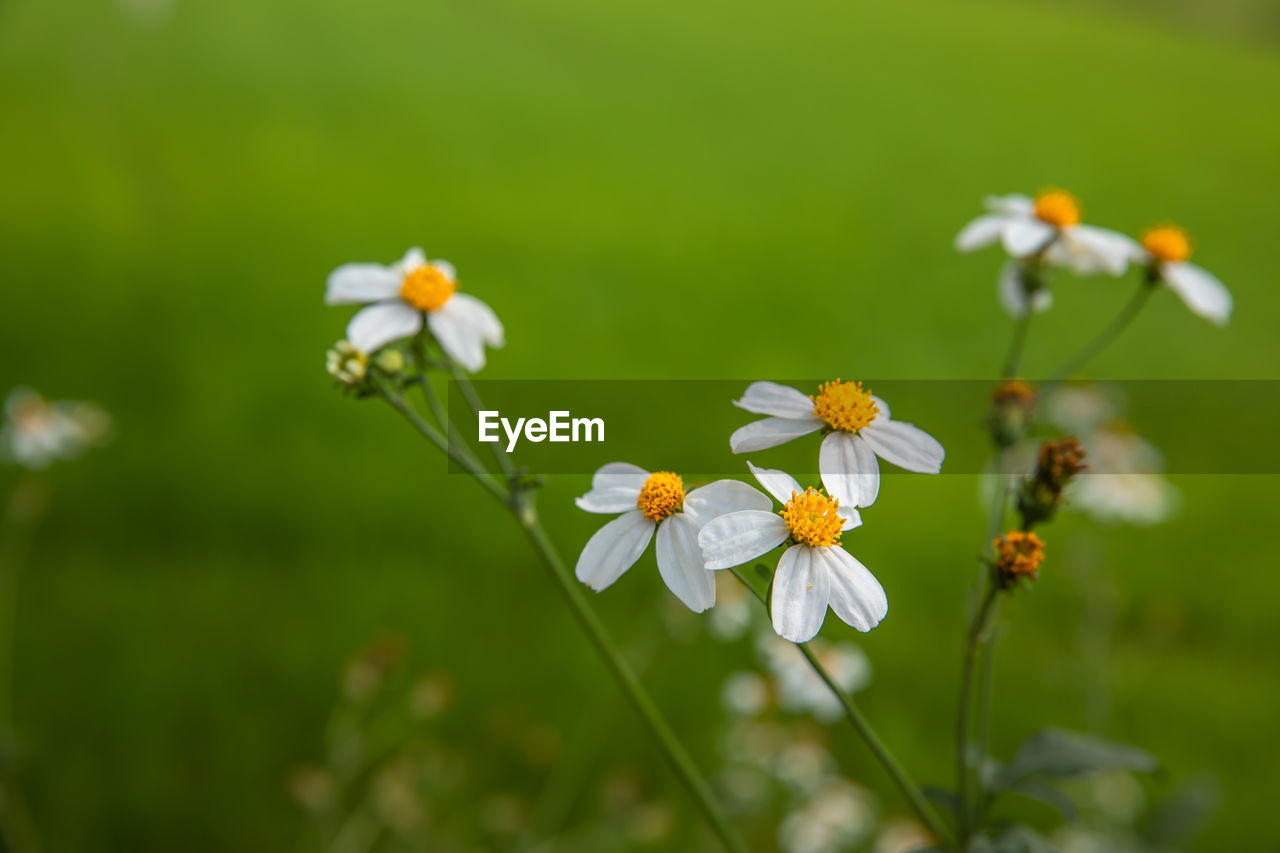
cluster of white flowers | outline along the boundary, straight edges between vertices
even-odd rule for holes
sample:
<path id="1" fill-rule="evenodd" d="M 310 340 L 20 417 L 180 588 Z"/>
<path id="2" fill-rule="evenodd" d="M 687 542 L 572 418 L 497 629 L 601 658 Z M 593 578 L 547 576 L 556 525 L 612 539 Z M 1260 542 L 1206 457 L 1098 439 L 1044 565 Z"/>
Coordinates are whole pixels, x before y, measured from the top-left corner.
<path id="1" fill-rule="evenodd" d="M 1013 317 L 1049 309 L 1053 295 L 1037 273 L 1040 266 L 1063 267 L 1083 276 L 1104 272 L 1114 276 L 1123 275 L 1132 263 L 1145 267 L 1150 284 L 1165 283 L 1194 313 L 1220 325 L 1228 322 L 1232 309 L 1232 295 L 1216 277 L 1188 260 L 1193 246 L 1184 230 L 1169 224 L 1146 229 L 1139 241 L 1119 232 L 1082 223 L 1081 206 L 1072 194 L 1054 188 L 1032 197 L 1020 194 L 987 197 L 984 203 L 987 212 L 968 223 L 956 237 L 955 247 L 964 253 L 1000 243 L 1012 259 L 1002 267 L 997 283 L 1000 302 Z"/>
<path id="2" fill-rule="evenodd" d="M 841 546 L 842 534 L 862 524 L 859 508 L 873 504 L 879 493 L 879 458 L 911 471 L 938 473 L 946 453 L 934 438 L 908 423 L 891 420 L 888 406 L 857 383 L 836 381 L 823 384 L 814 397 L 772 382 L 754 382 L 734 405 L 767 417 L 736 430 L 729 441 L 735 453 L 766 449 L 817 431 L 827 432 L 820 446 L 819 469 L 825 490 L 803 487 L 786 472 L 746 464 L 764 492 L 736 480 L 721 480 L 686 493 L 682 477 L 670 471 L 651 472 L 627 463 L 610 463 L 596 471 L 591 490 L 576 501 L 587 512 L 622 514 L 599 530 L 587 543 L 577 562 L 576 577 L 595 590 L 604 590 L 637 562 L 657 530 L 657 566 L 668 587 L 688 607 L 698 613 L 716 604 L 715 571 L 748 563 L 787 543 L 773 575 L 770 609 L 775 632 L 791 642 L 807 642 L 819 632 L 829 606 L 844 621 L 859 631 L 870 631 L 887 615 L 888 603 L 883 588 L 871 572 Z"/>
<path id="3" fill-rule="evenodd" d="M 0 458 L 32 470 L 44 469 L 55 461 L 75 458 L 85 450 L 103 442 L 110 432 L 111 418 L 105 411 L 92 404 L 74 401 L 51 402 L 29 388 L 17 388 L 10 393 L 5 401 L 3 426 L 0 430 Z"/>

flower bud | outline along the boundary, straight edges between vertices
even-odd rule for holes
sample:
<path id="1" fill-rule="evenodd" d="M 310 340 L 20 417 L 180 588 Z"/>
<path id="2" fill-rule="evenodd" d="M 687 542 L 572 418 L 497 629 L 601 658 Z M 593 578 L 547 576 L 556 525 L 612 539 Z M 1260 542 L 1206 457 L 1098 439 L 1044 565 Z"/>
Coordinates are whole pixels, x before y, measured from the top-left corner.
<path id="1" fill-rule="evenodd" d="M 1003 381 L 992 395 L 993 411 L 989 422 L 992 430 L 992 437 L 997 446 L 1005 448 L 1015 444 L 1025 433 L 1036 403 L 1036 392 L 1027 382 L 1017 379 L 1011 379 Z"/>
<path id="2" fill-rule="evenodd" d="M 993 564 L 995 579 L 1002 589 L 1010 589 L 1025 579 L 1033 582 L 1038 579 L 1038 571 L 1043 561 L 1045 544 L 1035 533 L 1024 531 L 1011 531 L 993 540 L 995 559 Z"/>
<path id="3" fill-rule="evenodd" d="M 1045 441 L 1041 446 L 1036 472 L 1024 482 L 1018 496 L 1018 508 L 1023 518 L 1024 526 L 1029 528 L 1035 524 L 1052 518 L 1061 504 L 1064 489 L 1075 476 L 1088 467 L 1084 461 L 1086 454 L 1084 447 L 1074 436 L 1061 439 Z"/>
<path id="4" fill-rule="evenodd" d="M 374 360 L 375 366 L 383 373 L 389 376 L 395 376 L 405 368 L 405 358 L 403 352 L 397 349 L 383 349 Z"/>
<path id="5" fill-rule="evenodd" d="M 357 348 L 347 340 L 338 341 L 326 354 L 326 370 L 340 383 L 349 387 L 358 387 L 363 385 L 367 378 L 370 359 L 368 354 Z"/>

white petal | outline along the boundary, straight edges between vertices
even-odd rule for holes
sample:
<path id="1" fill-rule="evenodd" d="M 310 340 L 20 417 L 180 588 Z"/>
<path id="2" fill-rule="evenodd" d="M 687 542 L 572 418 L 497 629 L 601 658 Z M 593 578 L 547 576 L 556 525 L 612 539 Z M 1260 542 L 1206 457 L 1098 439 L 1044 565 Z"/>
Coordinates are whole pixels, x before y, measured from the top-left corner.
<path id="1" fill-rule="evenodd" d="M 429 265 L 437 269 L 451 282 L 456 284 L 457 280 L 456 269 L 452 263 L 442 259 L 428 261 Z"/>
<path id="2" fill-rule="evenodd" d="M 891 416 L 890 409 L 886 401 L 873 394 L 869 397 L 876 405 L 878 412 L 875 418 L 888 420 Z"/>
<path id="3" fill-rule="evenodd" d="M 485 361 L 482 335 L 468 321 L 465 309 L 459 310 L 456 304 L 456 298 L 451 298 L 440 309 L 427 313 L 427 325 L 446 354 L 472 374 L 483 368 Z"/>
<path id="4" fill-rule="evenodd" d="M 1020 262 L 1016 260 L 1009 260 L 1001 267 L 998 278 L 998 299 L 1002 307 L 1012 318 L 1019 319 L 1024 316 L 1028 309 L 1028 301 Z M 1030 300 L 1030 306 L 1033 311 L 1045 311 L 1052 303 L 1052 292 L 1046 287 L 1038 290 Z"/>
<path id="5" fill-rule="evenodd" d="M 804 419 L 771 417 L 750 423 L 738 429 L 730 436 L 731 452 L 738 453 L 751 452 L 776 446 L 818 430 L 825 424 L 820 418 L 810 416 Z"/>
<path id="6" fill-rule="evenodd" d="M 1160 268 L 1165 281 L 1194 313 L 1219 325 L 1226 325 L 1232 312 L 1233 300 L 1229 291 L 1217 278 L 1199 266 L 1189 263 L 1166 263 Z"/>
<path id="7" fill-rule="evenodd" d="M 730 479 L 722 479 L 688 492 L 683 503 L 683 511 L 699 528 L 719 516 L 738 511 L 747 510 L 769 511 L 774 506 L 771 498 L 745 483 Z"/>
<path id="8" fill-rule="evenodd" d="M 395 264 L 395 270 L 402 277 L 411 271 L 420 267 L 427 265 L 428 262 L 424 251 L 418 247 L 413 247 L 408 250 L 402 259 Z"/>
<path id="9" fill-rule="evenodd" d="M 861 526 L 862 520 L 859 512 L 857 508 L 852 506 L 846 506 L 841 504 L 837 511 L 837 515 L 843 519 L 842 531 L 847 531 L 855 528 Z"/>
<path id="10" fill-rule="evenodd" d="M 1006 251 L 1015 257 L 1023 257 L 1034 253 L 1046 247 L 1055 234 L 1055 229 L 1037 219 L 1014 220 L 1003 230 L 1002 241 Z"/>
<path id="11" fill-rule="evenodd" d="M 819 468 L 823 484 L 828 494 L 839 500 L 841 508 L 865 507 L 873 504 L 878 494 L 879 482 L 878 462 L 874 450 L 859 436 L 837 430 L 825 437 L 820 448 Z"/>
<path id="12" fill-rule="evenodd" d="M 993 244 L 999 239 L 1004 228 L 1010 221 L 1009 217 L 1001 214 L 987 214 L 978 217 L 967 224 L 955 238 L 954 245 L 957 251 L 966 252 L 980 249 Z"/>
<path id="13" fill-rule="evenodd" d="M 500 348 L 505 344 L 504 328 L 497 316 L 487 304 L 477 298 L 465 293 L 455 293 L 440 310 L 449 309 L 457 314 L 478 333 L 481 339 L 491 347 Z"/>
<path id="14" fill-rule="evenodd" d="M 1034 202 L 1032 198 L 1024 194 L 1015 194 L 1000 195 L 991 194 L 984 197 L 984 207 L 989 211 L 1011 215 L 1031 216 L 1034 210 Z"/>
<path id="15" fill-rule="evenodd" d="M 782 554 L 774 577 L 770 611 L 775 631 L 785 639 L 795 643 L 809 642 L 818 632 L 825 618 L 830 594 L 830 578 L 818 555 L 822 549 L 803 545 L 794 545 Z"/>
<path id="16" fill-rule="evenodd" d="M 720 516 L 707 523 L 700 531 L 698 539 L 707 569 L 723 569 L 742 564 L 761 556 L 785 541 L 789 532 L 783 519 L 777 513 L 754 510 L 746 510 Z"/>
<path id="17" fill-rule="evenodd" d="M 881 422 L 877 420 L 862 429 L 859 434 L 881 458 L 907 470 L 922 473 L 939 473 L 945 457 L 945 450 L 936 439 L 913 425 L 899 421 L 889 421 Z"/>
<path id="18" fill-rule="evenodd" d="M 636 509 L 607 523 L 588 541 L 577 562 L 575 574 L 579 580 L 594 590 L 599 591 L 608 587 L 640 558 L 653 535 L 655 524 Z"/>
<path id="19" fill-rule="evenodd" d="M 883 620 L 888 610 L 887 597 L 881 585 L 869 570 L 842 548 L 838 546 L 821 549 L 821 557 L 830 579 L 830 605 L 838 617 L 859 631 L 864 632 L 871 630 Z"/>
<path id="20" fill-rule="evenodd" d="M 421 330 L 422 320 L 420 313 L 404 302 L 396 300 L 369 305 L 355 314 L 348 325 L 346 335 L 351 344 L 367 353 L 371 353 L 393 341 L 413 336 Z"/>
<path id="21" fill-rule="evenodd" d="M 382 265 L 369 263 L 349 263 L 338 267 L 329 274 L 327 281 L 325 303 L 330 305 L 377 302 L 394 298 L 398 296 L 402 280 L 394 271 Z"/>
<path id="22" fill-rule="evenodd" d="M 795 479 L 785 472 L 778 469 L 768 469 L 757 467 L 748 461 L 747 464 L 750 470 L 757 480 L 779 503 L 786 504 L 791 498 L 793 493 L 803 493 L 805 490 Z"/>
<path id="23" fill-rule="evenodd" d="M 1045 256 L 1050 263 L 1066 266 L 1083 275 L 1104 271 L 1116 276 L 1122 275 L 1126 270 L 1131 259 L 1141 254 L 1139 245 L 1126 235 L 1112 230 L 1086 225 L 1078 225 L 1063 229 L 1061 237 Z"/>
<path id="24" fill-rule="evenodd" d="M 757 381 L 748 386 L 741 399 L 734 401 L 735 406 L 754 413 L 792 419 L 803 419 L 813 416 L 814 404 L 812 398 L 793 388 L 768 381 Z"/>
<path id="25" fill-rule="evenodd" d="M 702 552 L 698 542 L 698 525 L 683 513 L 675 513 L 659 523 L 656 539 L 656 554 L 660 575 L 672 593 L 694 612 L 702 612 L 715 604 L 715 574 L 704 567 Z"/>
<path id="26" fill-rule="evenodd" d="M 581 509 L 588 512 L 609 514 L 626 512 L 637 508 L 637 501 L 640 493 L 639 489 L 623 486 L 621 487 L 594 488 L 587 493 L 575 499 L 575 504 Z"/>
<path id="27" fill-rule="evenodd" d="M 644 469 L 631 463 L 621 462 L 611 462 L 600 467 L 593 475 L 592 484 L 593 490 L 620 487 L 626 487 L 633 488 L 637 497 L 650 473 Z"/>

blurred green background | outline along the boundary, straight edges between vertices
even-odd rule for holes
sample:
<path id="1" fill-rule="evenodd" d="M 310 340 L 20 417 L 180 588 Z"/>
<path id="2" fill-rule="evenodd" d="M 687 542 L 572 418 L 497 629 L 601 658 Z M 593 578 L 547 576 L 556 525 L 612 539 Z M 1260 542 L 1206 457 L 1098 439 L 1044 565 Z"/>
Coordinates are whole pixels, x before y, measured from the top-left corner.
<path id="1" fill-rule="evenodd" d="M 1010 330 L 994 299 L 995 252 L 957 257 L 950 241 L 987 193 L 1069 187 L 1096 222 L 1131 231 L 1170 218 L 1195 235 L 1199 260 L 1231 286 L 1239 308 L 1228 330 L 1212 328 L 1165 292 L 1091 372 L 1117 378 L 1276 378 L 1275 210 L 1280 187 L 1276 5 L 1265 0 L 1196 5 L 957 2 L 742 4 L 725 0 L 373 3 L 148 0 L 10 1 L 0 6 L 0 390 L 27 383 L 51 396 L 97 400 L 115 415 L 119 435 L 109 448 L 50 472 L 55 500 L 21 579 L 15 699 L 32 810 L 50 850 L 295 850 L 305 823 L 285 790 L 292 767 L 318 757 L 340 670 L 354 650 L 386 630 L 400 634 L 415 666 L 450 670 L 463 710 L 509 706 L 560 731 L 588 786 L 610 755 L 641 768 L 678 802 L 681 794 L 511 523 L 380 406 L 336 394 L 322 361 L 351 312 L 321 305 L 325 274 L 347 260 L 393 260 L 412 244 L 458 264 L 464 288 L 493 304 L 508 326 L 508 348 L 493 354 L 484 378 L 990 378 Z M 1276 597 L 1273 477 L 1182 477 L 1183 514 L 1163 527 L 1102 529 L 1071 516 L 1050 533 L 1078 543 L 1011 612 L 996 672 L 995 748 L 1005 752 L 1045 721 L 1140 744 L 1165 760 L 1170 782 L 1210 773 L 1225 797 L 1198 849 L 1259 849 L 1280 835 L 1274 754 L 1277 732 Z M 964 598 L 983 528 L 971 476 L 890 478 L 854 550 L 881 578 L 893 603 L 891 618 L 861 641 L 877 671 L 864 709 L 923 782 L 948 782 Z M 705 766 L 713 764 L 720 677 L 751 662 L 747 648 L 671 640 L 652 555 L 594 603 L 628 649 L 646 648 L 645 679 Z M 1036 323 L 1026 369 L 1045 372 L 1124 302 L 1130 283 L 1063 280 L 1054 312 Z M 564 476 L 548 484 L 540 505 L 570 561 L 600 521 L 572 508 L 588 477 Z M 664 447 L 699 429 L 696 413 L 654 412 L 654 468 Z M 878 789 L 888 785 L 862 748 L 840 739 L 841 761 Z M 1187 401 L 1212 442 L 1231 416 Z M 487 736 L 479 724 L 456 731 L 457 741 L 483 751 Z M 857 636 L 831 617 L 823 636 Z"/>

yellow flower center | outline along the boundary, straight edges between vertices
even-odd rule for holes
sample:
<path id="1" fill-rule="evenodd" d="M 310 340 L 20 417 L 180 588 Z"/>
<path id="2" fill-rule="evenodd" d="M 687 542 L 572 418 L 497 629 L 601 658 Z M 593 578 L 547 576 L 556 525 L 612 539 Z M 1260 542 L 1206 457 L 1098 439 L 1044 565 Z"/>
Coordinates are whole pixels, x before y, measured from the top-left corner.
<path id="1" fill-rule="evenodd" d="M 828 497 L 819 490 L 810 488 L 802 493 L 794 492 L 780 514 L 792 536 L 797 542 L 817 547 L 833 546 L 839 544 L 844 521 L 838 514 L 838 499 Z"/>
<path id="2" fill-rule="evenodd" d="M 1176 226 L 1169 225 L 1150 228 L 1143 233 L 1141 241 L 1145 249 L 1157 260 L 1161 262 L 1181 262 L 1187 260 L 1191 254 L 1191 248 L 1190 241 L 1185 231 Z"/>
<path id="3" fill-rule="evenodd" d="M 1079 203 L 1070 193 L 1060 190 L 1048 190 L 1039 194 L 1035 200 L 1034 210 L 1035 216 L 1044 222 L 1059 228 L 1077 225 L 1081 220 L 1081 211 Z"/>
<path id="4" fill-rule="evenodd" d="M 420 311 L 435 311 L 442 307 L 456 291 L 456 284 L 438 268 L 429 264 L 414 268 L 404 276 L 400 292 L 401 299 Z"/>
<path id="5" fill-rule="evenodd" d="M 820 386 L 818 395 L 809 395 L 814 404 L 812 413 L 826 422 L 832 429 L 850 432 L 855 432 L 871 423 L 879 413 L 878 409 L 869 391 L 863 389 L 860 382 L 843 382 L 838 379 Z"/>
<path id="6" fill-rule="evenodd" d="M 1045 544 L 1034 532 L 1012 531 L 995 539 L 993 543 L 996 553 L 996 568 L 1005 579 L 1014 580 L 1020 577 L 1029 577 L 1034 580 L 1043 561 Z"/>
<path id="7" fill-rule="evenodd" d="M 682 478 L 673 472 L 659 471 L 648 476 L 637 499 L 637 507 L 647 519 L 660 521 L 682 508 L 685 493 Z"/>

